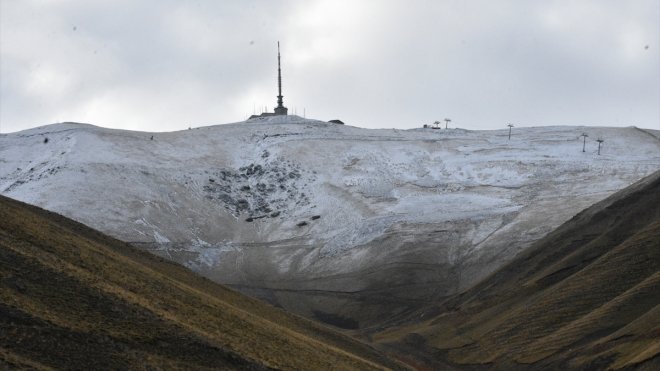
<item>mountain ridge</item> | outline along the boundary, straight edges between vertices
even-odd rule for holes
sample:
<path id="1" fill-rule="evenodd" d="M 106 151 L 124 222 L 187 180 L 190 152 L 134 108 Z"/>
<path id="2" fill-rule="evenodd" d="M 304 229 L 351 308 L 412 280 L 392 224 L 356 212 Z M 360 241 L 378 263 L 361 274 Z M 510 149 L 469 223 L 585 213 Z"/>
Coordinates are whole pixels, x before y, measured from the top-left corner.
<path id="1" fill-rule="evenodd" d="M 374 341 L 383 343 L 391 351 L 406 349 L 417 354 L 427 362 L 443 361 L 457 369 L 479 367 L 487 369 L 654 369 L 660 362 L 658 343 L 660 327 L 660 205 L 660 170 L 633 185 L 584 210 L 494 273 L 468 290 L 435 305 L 411 314 L 397 326 L 382 331 L 374 330 Z"/>
<path id="2" fill-rule="evenodd" d="M 322 368 L 339 367 L 366 369 L 403 369 L 402 365 L 388 359 L 369 347 L 323 326 L 274 308 L 195 275 L 179 265 L 144 252 L 59 215 L 0 196 L 0 328 L 0 366 L 43 369 L 54 368 L 140 368 L 148 365 L 170 369 L 218 369 Z"/>
<path id="3" fill-rule="evenodd" d="M 386 317 L 410 310 L 419 300 L 435 300 L 468 288 L 579 211 L 615 191 L 660 168 L 660 141 L 634 128 L 566 127 L 516 128 L 510 141 L 506 131 L 471 131 L 460 129 L 369 130 L 294 117 L 279 117 L 260 122 L 246 122 L 165 133 L 132 132 L 70 123 L 0 136 L 0 193 L 58 212 L 168 259 L 174 260 L 218 282 L 228 284 L 310 318 L 337 316 L 365 328 Z M 581 132 L 607 140 L 599 157 L 593 144 L 583 154 Z"/>

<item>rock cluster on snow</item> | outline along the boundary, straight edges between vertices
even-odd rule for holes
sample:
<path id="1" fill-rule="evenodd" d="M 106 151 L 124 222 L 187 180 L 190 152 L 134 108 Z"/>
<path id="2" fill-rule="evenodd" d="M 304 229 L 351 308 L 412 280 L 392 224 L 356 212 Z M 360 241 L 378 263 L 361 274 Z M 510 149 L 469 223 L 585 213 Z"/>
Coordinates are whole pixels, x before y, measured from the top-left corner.
<path id="1" fill-rule="evenodd" d="M 236 217 L 246 216 L 245 221 L 250 222 L 263 218 L 275 218 L 287 213 L 292 206 L 309 206 L 310 200 L 305 191 L 309 182 L 315 180 L 314 175 L 293 162 L 279 158 L 272 161 L 266 161 L 262 164 L 252 163 L 237 169 L 221 169 L 209 172 L 209 178 L 203 189 L 206 193 L 206 198 L 219 202 Z M 263 152 L 262 158 L 268 158 L 267 152 Z"/>

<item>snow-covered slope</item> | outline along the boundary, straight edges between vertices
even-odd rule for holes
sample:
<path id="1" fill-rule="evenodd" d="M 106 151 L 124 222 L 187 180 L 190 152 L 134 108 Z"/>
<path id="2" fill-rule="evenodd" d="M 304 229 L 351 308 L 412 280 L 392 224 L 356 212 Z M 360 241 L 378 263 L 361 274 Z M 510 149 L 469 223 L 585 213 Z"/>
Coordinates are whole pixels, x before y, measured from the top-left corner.
<path id="1" fill-rule="evenodd" d="M 264 297 L 297 312 L 351 327 L 355 320 L 367 325 L 385 304 L 393 313 L 427 297 L 448 295 L 475 282 L 582 209 L 660 168 L 660 132 L 633 128 L 556 127 L 514 128 L 510 141 L 506 131 L 470 131 L 459 129 L 369 130 L 288 116 L 167 133 L 130 132 L 72 123 L 57 124 L 0 136 L 0 194 L 52 210 L 182 263 L 215 280 Z M 582 152 L 582 132 L 588 133 L 586 152 Z M 597 155 L 597 137 L 604 139 L 601 155 Z"/>

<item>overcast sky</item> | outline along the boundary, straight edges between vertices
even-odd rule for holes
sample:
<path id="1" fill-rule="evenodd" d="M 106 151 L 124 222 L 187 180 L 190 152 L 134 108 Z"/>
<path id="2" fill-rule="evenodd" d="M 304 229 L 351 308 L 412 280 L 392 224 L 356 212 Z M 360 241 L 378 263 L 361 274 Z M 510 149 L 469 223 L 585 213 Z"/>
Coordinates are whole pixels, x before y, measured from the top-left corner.
<path id="1" fill-rule="evenodd" d="M 660 1 L 654 0 L 537 0 L 433 0 L 205 1 L 155 0 L 0 0 L 0 132 L 5 133 L 62 121 L 84 122 L 106 127 L 153 131 L 179 130 L 197 126 L 237 122 L 276 104 L 276 41 L 281 40 L 284 102 L 291 113 L 324 120 L 339 118 L 351 125 L 374 128 L 411 128 L 449 117 L 455 126 L 471 129 L 502 128 L 510 122 L 517 126 L 562 125 L 636 126 L 660 130 Z"/>

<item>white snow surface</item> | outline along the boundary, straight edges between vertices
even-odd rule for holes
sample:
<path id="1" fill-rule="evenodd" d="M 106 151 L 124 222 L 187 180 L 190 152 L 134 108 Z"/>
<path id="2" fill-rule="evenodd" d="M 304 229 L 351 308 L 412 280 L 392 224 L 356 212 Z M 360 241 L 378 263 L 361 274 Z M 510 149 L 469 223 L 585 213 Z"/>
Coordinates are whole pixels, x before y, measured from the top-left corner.
<path id="1" fill-rule="evenodd" d="M 349 251 L 373 241 L 399 226 L 471 221 L 478 225 L 460 237 L 463 248 L 453 248 L 449 261 L 463 260 L 485 248 L 496 249 L 497 234 L 507 234 L 530 243 L 584 208 L 660 168 L 660 132 L 635 128 L 575 127 L 566 126 L 515 128 L 509 141 L 508 130 L 476 131 L 457 129 L 372 130 L 289 116 L 281 116 L 166 133 L 149 133 L 107 129 L 85 124 L 61 123 L 0 136 L 0 194 L 63 214 L 128 242 L 155 243 L 161 251 L 185 253 L 184 263 L 195 270 L 208 271 L 230 257 L 240 271 L 238 253 L 252 245 L 300 246 L 305 255 L 298 261 L 282 255 L 272 262 L 278 272 L 313 271 L 322 274 L 353 271 L 370 262 L 360 260 L 361 250 Z M 582 152 L 582 132 L 588 133 L 586 152 Z M 596 137 L 605 140 L 598 156 Z"/>

